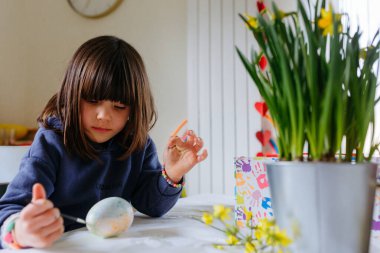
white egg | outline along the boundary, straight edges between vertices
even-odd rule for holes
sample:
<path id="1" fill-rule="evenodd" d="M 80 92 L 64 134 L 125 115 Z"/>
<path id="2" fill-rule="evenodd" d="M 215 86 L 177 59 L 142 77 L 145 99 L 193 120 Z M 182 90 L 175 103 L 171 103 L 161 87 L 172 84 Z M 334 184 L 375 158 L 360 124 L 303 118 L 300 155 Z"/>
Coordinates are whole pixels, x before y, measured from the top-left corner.
<path id="1" fill-rule="evenodd" d="M 133 221 L 134 215 L 133 208 L 131 204 L 125 200 L 121 198 L 117 197 L 110 197 L 102 200 L 95 204 L 89 211 L 86 217 L 86 222 L 88 230 L 92 233 L 99 236 L 105 238 L 117 236 L 127 230 L 131 225 Z"/>

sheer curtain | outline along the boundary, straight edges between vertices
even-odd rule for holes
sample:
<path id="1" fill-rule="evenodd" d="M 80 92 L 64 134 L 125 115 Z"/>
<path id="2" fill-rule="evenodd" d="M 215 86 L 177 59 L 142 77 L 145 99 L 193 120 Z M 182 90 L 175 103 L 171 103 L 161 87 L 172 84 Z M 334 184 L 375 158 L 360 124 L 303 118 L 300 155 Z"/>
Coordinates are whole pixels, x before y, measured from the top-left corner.
<path id="1" fill-rule="evenodd" d="M 364 0 L 360 1 L 356 0 L 334 0 L 334 6 L 338 6 L 339 12 L 344 13 L 349 13 L 350 19 L 351 31 L 355 31 L 359 25 L 362 32 L 362 36 L 360 42 L 362 47 L 367 46 L 373 38 L 376 33 L 380 28 L 380 0 Z M 376 116 L 375 129 L 375 142 L 380 142 L 380 106 L 378 103 L 375 112 Z M 377 91 L 377 96 L 380 96 L 380 89 L 378 86 Z M 366 143 L 366 148 L 368 152 L 369 147 L 369 143 Z M 375 155 L 380 156 L 380 153 Z"/>

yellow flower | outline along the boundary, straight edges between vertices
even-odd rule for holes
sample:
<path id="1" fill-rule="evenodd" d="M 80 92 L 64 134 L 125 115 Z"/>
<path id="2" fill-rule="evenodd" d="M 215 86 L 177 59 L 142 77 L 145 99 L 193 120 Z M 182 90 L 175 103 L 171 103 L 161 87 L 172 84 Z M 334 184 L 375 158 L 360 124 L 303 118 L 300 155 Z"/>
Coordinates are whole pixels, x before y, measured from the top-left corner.
<path id="1" fill-rule="evenodd" d="M 264 231 L 260 229 L 256 229 L 254 232 L 255 238 L 257 238 L 259 240 L 263 240 L 263 239 L 265 236 L 266 235 Z"/>
<path id="2" fill-rule="evenodd" d="M 226 240 L 227 244 L 230 245 L 235 245 L 239 243 L 239 240 L 236 236 L 232 235 L 228 235 L 227 239 Z"/>
<path id="3" fill-rule="evenodd" d="M 278 226 L 277 228 L 275 232 L 275 239 L 278 244 L 286 247 L 292 243 L 292 241 L 287 235 L 286 231 L 284 230 L 279 230 Z"/>
<path id="4" fill-rule="evenodd" d="M 244 253 L 251 253 L 256 251 L 256 249 L 254 245 L 250 242 L 246 242 L 245 245 L 245 249 Z"/>
<path id="5" fill-rule="evenodd" d="M 227 208 L 222 205 L 214 205 L 214 217 L 215 217 L 223 221 L 231 219 L 230 218 L 229 214 L 231 211 L 231 209 L 229 208 Z"/>
<path id="6" fill-rule="evenodd" d="M 264 218 L 260 220 L 258 225 L 258 229 L 260 229 L 264 231 L 266 231 L 275 225 L 275 222 L 272 218 L 271 220 L 267 218 Z"/>
<path id="7" fill-rule="evenodd" d="M 323 34 L 324 36 L 328 35 L 332 35 L 333 33 L 334 26 L 333 19 L 332 7 L 330 4 L 330 10 L 328 11 L 323 8 L 321 10 L 321 17 L 318 21 L 318 25 L 322 30 L 323 28 Z M 342 14 L 335 14 L 335 19 L 339 22 L 340 22 Z M 343 26 L 339 25 L 338 30 L 341 31 L 342 27 Z"/>
<path id="8" fill-rule="evenodd" d="M 213 244 L 214 248 L 222 250 L 227 246 L 244 246 L 244 253 L 253 253 L 260 252 L 264 249 L 270 249 L 270 252 L 275 252 L 282 253 L 282 250 L 292 243 L 292 241 L 287 235 L 285 230 L 281 230 L 276 224 L 274 219 L 265 218 L 260 220 L 258 225 L 250 228 L 252 229 L 251 233 L 246 235 L 242 234 L 240 229 L 236 225 L 233 225 L 223 222 L 224 229 L 217 229 L 223 231 L 226 235 L 226 243 L 224 246 L 219 244 Z M 231 209 L 221 205 L 215 205 L 213 214 L 206 212 L 203 213 L 202 220 L 205 224 L 210 225 L 215 218 L 223 221 L 230 218 Z M 253 214 L 244 207 L 243 210 L 247 218 L 251 218 Z"/>
<path id="9" fill-rule="evenodd" d="M 202 220 L 205 224 L 210 225 L 213 223 L 213 217 L 210 213 L 204 212 L 202 216 Z"/>
<path id="10" fill-rule="evenodd" d="M 214 244 L 213 246 L 215 246 L 213 247 L 219 250 L 223 250 L 225 248 L 221 245 Z"/>
<path id="11" fill-rule="evenodd" d="M 252 28 L 257 29 L 258 27 L 258 22 L 257 18 L 254 17 L 247 14 L 244 16 L 246 16 L 248 25 L 247 24 L 248 28 Z"/>

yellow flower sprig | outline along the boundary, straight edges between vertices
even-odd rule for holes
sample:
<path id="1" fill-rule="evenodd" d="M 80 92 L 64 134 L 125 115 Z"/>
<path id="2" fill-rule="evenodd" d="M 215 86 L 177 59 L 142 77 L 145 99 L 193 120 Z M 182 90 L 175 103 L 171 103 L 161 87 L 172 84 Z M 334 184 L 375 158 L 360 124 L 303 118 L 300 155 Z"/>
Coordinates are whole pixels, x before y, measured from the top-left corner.
<path id="1" fill-rule="evenodd" d="M 231 208 L 227 208 L 222 205 L 215 205 L 213 208 L 213 213 L 207 212 L 203 212 L 201 219 L 197 219 L 205 224 L 225 233 L 226 237 L 226 244 L 214 244 L 214 247 L 221 250 L 228 246 L 244 247 L 244 253 L 250 253 L 261 252 L 265 249 L 266 250 L 270 249 L 270 252 L 282 252 L 293 242 L 284 230 L 280 230 L 273 219 L 272 220 L 265 218 L 260 220 L 257 226 L 253 226 L 249 223 L 252 218 L 252 212 L 244 208 L 244 212 L 246 216 L 247 226 L 250 232 L 248 234 L 244 234 L 236 224 L 236 222 L 231 223 L 227 223 L 227 221 L 231 220 Z M 223 224 L 224 228 L 213 226 L 214 222 L 219 222 Z"/>
<path id="2" fill-rule="evenodd" d="M 247 27 L 252 29 L 256 29 L 260 26 L 259 25 L 257 18 L 247 14 L 245 14 L 245 17 L 247 21 L 246 24 Z"/>
<path id="3" fill-rule="evenodd" d="M 330 6 L 328 12 L 326 9 L 322 8 L 321 11 L 321 16 L 319 20 L 318 21 L 318 27 L 323 30 L 323 33 L 322 33 L 324 36 L 331 35 L 333 34 L 334 28 L 333 9 L 331 5 Z M 338 32 L 341 32 L 342 30 L 341 19 L 342 15 L 340 14 L 335 14 L 334 16 L 337 23 L 338 21 Z"/>

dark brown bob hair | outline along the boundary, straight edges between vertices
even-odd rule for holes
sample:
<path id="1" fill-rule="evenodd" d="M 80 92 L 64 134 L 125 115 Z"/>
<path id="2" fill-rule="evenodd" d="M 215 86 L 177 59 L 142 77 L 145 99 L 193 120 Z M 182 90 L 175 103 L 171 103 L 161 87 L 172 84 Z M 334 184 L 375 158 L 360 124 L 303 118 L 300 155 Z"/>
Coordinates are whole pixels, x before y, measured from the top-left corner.
<path id="1" fill-rule="evenodd" d="M 120 102 L 131 107 L 129 118 L 124 128 L 115 139 L 125 151 L 119 159 L 125 159 L 133 152 L 143 148 L 147 140 L 149 131 L 154 125 L 157 119 L 157 115 L 145 67 L 142 59 L 138 52 L 129 44 L 123 40 L 113 36 L 100 36 L 89 40 L 79 47 L 70 62 L 65 73 L 62 85 L 58 93 L 51 98 L 37 120 L 47 129 L 53 129 L 48 123 L 48 117 L 58 117 L 61 121 L 63 127 L 62 131 L 64 144 L 69 153 L 76 154 L 86 159 L 98 159 L 97 153 L 86 137 L 81 124 L 80 105 L 80 99 L 93 100 L 108 100 Z"/>

